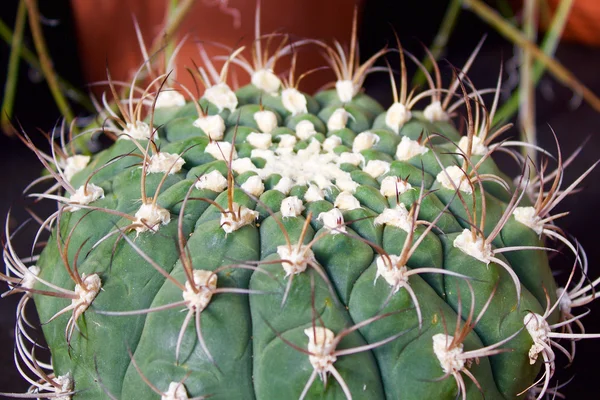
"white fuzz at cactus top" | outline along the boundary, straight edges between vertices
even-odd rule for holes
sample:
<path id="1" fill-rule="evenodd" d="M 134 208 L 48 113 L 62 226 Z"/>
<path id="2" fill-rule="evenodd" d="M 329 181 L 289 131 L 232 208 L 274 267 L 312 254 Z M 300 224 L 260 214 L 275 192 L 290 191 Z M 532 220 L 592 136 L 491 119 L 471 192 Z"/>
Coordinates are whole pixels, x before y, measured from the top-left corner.
<path id="1" fill-rule="evenodd" d="M 358 153 L 364 150 L 370 149 L 371 148 L 380 141 L 379 136 L 369 131 L 365 131 L 357 135 L 354 140 L 352 150 L 354 153 Z"/>
<path id="2" fill-rule="evenodd" d="M 146 140 L 150 138 L 152 133 L 148 124 L 142 121 L 136 121 L 133 123 L 127 123 L 125 128 L 123 130 L 123 134 L 119 135 L 118 139 L 129 140 Z"/>
<path id="3" fill-rule="evenodd" d="M 98 294 L 102 286 L 100 278 L 97 274 L 92 274 L 88 276 L 82 274 L 81 278 L 84 284 L 83 286 L 76 284 L 74 290 L 77 297 L 73 299 L 71 307 L 79 314 L 83 314 L 89 307 Z"/>
<path id="4" fill-rule="evenodd" d="M 385 225 L 392 226 L 399 228 L 408 233 L 410 233 L 412 229 L 412 218 L 409 212 L 406 207 L 403 203 L 399 203 L 394 209 L 386 208 L 379 216 L 375 218 L 374 223 L 375 226 L 381 225 Z"/>
<path id="5" fill-rule="evenodd" d="M 397 160 L 401 161 L 405 161 L 409 160 L 414 157 L 422 155 L 428 152 L 429 150 L 427 147 L 423 146 L 417 141 L 411 140 L 408 136 L 403 136 L 397 148 L 396 155 Z"/>
<path id="6" fill-rule="evenodd" d="M 357 166 L 364 163 L 365 161 L 364 156 L 361 155 L 363 154 L 355 153 L 345 152 L 340 154 L 339 163 L 340 164 L 346 163 L 352 165 Z"/>
<path id="7" fill-rule="evenodd" d="M 91 158 L 90 156 L 80 155 L 75 155 L 65 159 L 61 166 L 65 179 L 70 182 L 74 175 L 84 169 L 88 165 Z"/>
<path id="8" fill-rule="evenodd" d="M 442 104 L 438 101 L 434 101 L 426 107 L 423 112 L 424 117 L 428 120 L 432 122 L 448 121 L 450 118 L 449 116 L 443 108 Z"/>
<path id="9" fill-rule="evenodd" d="M 345 233 L 346 229 L 344 225 L 344 219 L 340 209 L 334 208 L 327 212 L 323 212 L 318 215 L 317 220 L 323 222 L 324 228 L 330 230 L 332 234 Z"/>
<path id="10" fill-rule="evenodd" d="M 380 193 L 385 197 L 392 196 L 401 195 L 408 191 L 412 189 L 412 185 L 408 182 L 401 179 L 396 176 L 386 176 L 381 182 L 380 189 Z"/>
<path id="11" fill-rule="evenodd" d="M 218 108 L 219 112 L 223 111 L 224 109 L 228 109 L 233 112 L 237 108 L 238 100 L 235 94 L 231 89 L 226 83 L 221 82 L 205 90 L 203 97 Z"/>
<path id="12" fill-rule="evenodd" d="M 135 226 L 136 224 L 135 230 L 139 233 L 145 232 L 149 230 L 153 233 L 158 232 L 160 224 L 167 225 L 170 221 L 170 212 L 156 204 L 149 203 L 147 204 L 142 204 L 139 210 L 135 214 L 136 219 Z"/>
<path id="13" fill-rule="evenodd" d="M 308 112 L 307 107 L 307 100 L 305 96 L 295 88 L 287 88 L 282 91 L 281 96 L 283 105 L 293 116 L 306 113 Z"/>
<path id="14" fill-rule="evenodd" d="M 314 369 L 321 375 L 321 379 L 324 379 L 324 373 L 330 370 L 337 359 L 337 357 L 332 354 L 335 350 L 334 345 L 335 334 L 330 330 L 323 327 L 311 327 L 304 330 L 305 335 L 309 338 L 307 348 L 312 355 L 309 355 L 309 360 Z"/>
<path id="15" fill-rule="evenodd" d="M 241 228 L 254 222 L 259 216 L 259 212 L 250 209 L 242 205 L 242 206 L 234 202 L 232 205 L 232 210 L 228 209 L 221 213 L 221 217 L 220 220 L 221 226 L 225 233 L 229 234 Z"/>
<path id="16" fill-rule="evenodd" d="M 551 330 L 549 325 L 543 317 L 537 313 L 529 312 L 524 318 L 524 324 L 527 331 L 533 340 L 533 344 L 529 351 L 529 356 L 530 364 L 533 364 L 537 361 L 539 354 L 544 352 L 546 348 L 550 347 L 549 340 L 549 334 Z"/>
<path id="17" fill-rule="evenodd" d="M 473 189 L 468 178 L 462 169 L 456 165 L 452 165 L 439 172 L 436 179 L 444 188 L 454 191 L 458 188 L 461 191 L 467 194 L 471 194 L 473 191 Z"/>
<path id="18" fill-rule="evenodd" d="M 314 260 L 314 254 L 308 245 L 292 246 L 283 245 L 277 247 L 277 255 L 283 260 L 281 264 L 286 274 L 285 277 L 302 273 L 306 270 L 308 263 Z"/>
<path id="19" fill-rule="evenodd" d="M 471 155 L 483 156 L 488 153 L 488 148 L 483 141 L 479 137 L 474 135 L 472 138 L 471 151 Z M 458 146 L 461 151 L 467 154 L 468 150 L 468 144 L 469 140 L 467 136 L 463 136 L 460 140 Z"/>
<path id="20" fill-rule="evenodd" d="M 210 142 L 205 148 L 205 152 L 213 156 L 216 160 L 220 160 L 229 161 L 231 155 L 232 160 L 237 158 L 237 153 L 235 149 L 230 142 L 223 141 L 217 142 Z"/>
<path id="21" fill-rule="evenodd" d="M 278 136 L 279 140 L 278 149 L 277 151 L 280 153 L 285 152 L 292 153 L 297 142 L 297 137 L 290 134 L 283 134 Z"/>
<path id="22" fill-rule="evenodd" d="M 175 90 L 171 89 L 162 89 L 158 94 L 156 98 L 155 105 L 155 109 L 165 108 L 178 107 L 184 106 L 186 102 L 185 98 L 182 94 Z"/>
<path id="23" fill-rule="evenodd" d="M 340 190 L 355 191 L 358 184 L 352 180 L 351 174 L 342 170 L 340 166 L 340 156 L 330 151 L 322 152 L 327 146 L 329 140 L 333 138 L 337 144 L 342 142 L 338 136 L 330 136 L 323 145 L 318 140 L 313 139 L 306 148 L 300 150 L 296 153 L 292 151 L 282 151 L 278 148 L 275 152 L 269 149 L 254 148 L 251 152 L 251 157 L 262 158 L 265 162 L 262 168 L 258 168 L 248 159 L 234 161 L 232 169 L 240 174 L 249 171 L 255 172 L 264 180 L 275 173 L 286 179 L 284 189 L 289 192 L 288 185 L 308 185 L 312 183 L 316 185 L 321 189 L 326 189 L 335 184 Z M 258 140 L 250 139 L 255 144 L 259 144 Z"/>
<path id="24" fill-rule="evenodd" d="M 249 144 L 259 149 L 267 149 L 271 146 L 272 142 L 272 135 L 268 133 L 260 133 L 252 132 L 246 136 L 246 140 Z"/>
<path id="25" fill-rule="evenodd" d="M 251 77 L 251 83 L 258 88 L 271 95 L 276 95 L 281 85 L 281 81 L 273 71 L 268 69 L 261 69 L 254 72 Z"/>
<path id="26" fill-rule="evenodd" d="M 379 160 L 370 160 L 362 170 L 371 176 L 371 177 L 376 178 L 389 172 L 390 168 L 390 163 L 385 161 Z"/>
<path id="27" fill-rule="evenodd" d="M 518 207 L 513 211 L 513 215 L 515 220 L 528 227 L 538 234 L 538 235 L 542 234 L 544 228 L 544 224 L 539 216 L 538 216 L 535 208 L 530 206 L 525 207 Z"/>
<path id="28" fill-rule="evenodd" d="M 211 271 L 203 270 L 194 270 L 193 275 L 193 285 L 188 281 L 185 282 L 185 291 L 183 291 L 183 297 L 189 310 L 197 312 L 202 312 L 208 305 L 217 286 L 217 275 Z"/>
<path id="29" fill-rule="evenodd" d="M 69 203 L 72 204 L 87 205 L 101 198 L 104 198 L 104 190 L 100 187 L 91 183 L 86 184 L 88 185 L 82 185 L 71 195 L 69 199 Z M 68 211 L 73 212 L 80 210 L 82 208 L 75 205 L 71 205 L 68 207 Z"/>
<path id="30" fill-rule="evenodd" d="M 383 256 L 378 256 L 376 261 L 377 269 L 375 280 L 375 283 L 379 277 L 383 277 L 390 286 L 394 288 L 393 293 L 397 293 L 399 289 L 408 284 L 408 278 L 407 274 L 408 270 L 405 265 L 399 265 L 400 256 L 394 255 L 389 255 L 389 260 L 387 261 Z"/>
<path id="31" fill-rule="evenodd" d="M 304 200 L 308 202 L 313 202 L 317 201 L 324 200 L 324 195 L 323 191 L 316 186 L 317 185 L 310 184 L 307 190 L 304 195 Z"/>
<path id="32" fill-rule="evenodd" d="M 167 391 L 161 395 L 161 400 L 189 400 L 186 390 L 182 382 L 171 382 Z"/>
<path id="33" fill-rule="evenodd" d="M 357 94 L 360 89 L 360 87 L 354 84 L 353 80 L 338 80 L 335 85 L 336 90 L 339 100 L 343 103 L 347 103 L 351 101 L 353 97 Z"/>
<path id="34" fill-rule="evenodd" d="M 209 116 L 202 116 L 197 119 L 193 122 L 193 126 L 199 128 L 212 140 L 221 140 L 224 136 L 224 132 L 226 128 L 223 118 L 219 115 L 211 115 Z"/>
<path id="35" fill-rule="evenodd" d="M 397 102 L 392 105 L 387 111 L 385 118 L 385 123 L 394 133 L 399 134 L 400 128 L 407 122 L 412 118 L 412 113 L 407 108 L 404 104 Z"/>
<path id="36" fill-rule="evenodd" d="M 217 170 L 214 170 L 209 173 L 202 175 L 195 184 L 195 187 L 200 190 L 205 189 L 211 190 L 219 193 L 224 191 L 227 187 L 228 183 L 226 178 Z"/>
<path id="37" fill-rule="evenodd" d="M 338 108 L 332 113 L 327 122 L 327 127 L 329 131 L 333 131 L 342 129 L 346 127 L 348 120 L 351 116 L 344 108 Z"/>
<path id="38" fill-rule="evenodd" d="M 465 229 L 453 240 L 453 246 L 468 255 L 486 264 L 489 264 L 493 255 L 491 244 L 487 243 L 480 235 L 473 235 L 469 229 Z"/>
<path id="39" fill-rule="evenodd" d="M 322 145 L 324 150 L 329 152 L 333 152 L 334 148 L 342 144 L 342 141 L 340 137 L 336 135 L 333 135 L 328 137 L 324 140 Z"/>
<path id="40" fill-rule="evenodd" d="M 437 334 L 432 336 L 434 354 L 436 355 L 444 373 L 449 374 L 457 373 L 465 368 L 465 360 L 462 356 L 463 352 L 463 347 L 462 343 L 455 344 L 451 349 L 448 348 L 454 339 L 453 336 L 444 334 Z"/>
<path id="41" fill-rule="evenodd" d="M 272 111 L 266 110 L 262 110 L 264 111 L 259 111 L 255 113 L 253 117 L 257 124 L 261 132 L 266 133 L 271 133 L 278 125 L 277 117 Z"/>
<path id="42" fill-rule="evenodd" d="M 302 201 L 296 196 L 292 196 L 286 198 L 282 200 L 280 209 L 283 218 L 296 217 L 300 215 L 305 208 Z"/>
<path id="43" fill-rule="evenodd" d="M 342 210 L 346 210 L 348 211 L 361 208 L 360 202 L 350 192 L 344 191 L 339 193 L 334 202 L 334 207 L 338 208 Z"/>
<path id="44" fill-rule="evenodd" d="M 311 121 L 307 120 L 303 120 L 299 122 L 298 122 L 295 128 L 295 130 L 296 136 L 302 140 L 305 140 L 313 136 L 317 133 L 314 125 Z"/>
<path id="45" fill-rule="evenodd" d="M 146 174 L 155 173 L 159 173 L 163 174 L 166 173 L 170 175 L 179 172 L 185 163 L 184 159 L 177 154 L 173 154 L 164 152 L 160 152 L 151 156 L 147 164 L 146 169 Z"/>

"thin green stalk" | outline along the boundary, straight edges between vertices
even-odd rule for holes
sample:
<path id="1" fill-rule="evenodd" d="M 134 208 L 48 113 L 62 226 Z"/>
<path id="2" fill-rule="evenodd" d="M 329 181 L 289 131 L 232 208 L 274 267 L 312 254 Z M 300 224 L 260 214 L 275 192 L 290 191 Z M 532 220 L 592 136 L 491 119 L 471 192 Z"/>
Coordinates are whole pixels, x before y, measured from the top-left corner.
<path id="1" fill-rule="evenodd" d="M 532 144 L 536 144 L 535 89 L 535 85 L 532 79 L 533 56 L 529 47 L 523 47 L 521 51 L 520 80 L 519 84 L 521 93 L 520 100 L 519 115 L 520 137 L 522 141 Z M 524 36 L 531 42 L 535 42 L 537 37 L 537 25 L 536 21 L 537 13 L 537 4 L 538 0 L 524 0 L 524 17 L 523 32 Z M 529 148 L 523 148 L 522 152 L 524 156 L 529 156 L 535 164 L 537 152 L 533 149 Z M 536 175 L 532 168 L 532 175 Z"/>
<path id="2" fill-rule="evenodd" d="M 84 107 L 91 112 L 95 111 L 93 104 L 89 101 L 89 96 L 71 84 L 66 80 L 58 75 L 57 78 L 62 89 L 66 96 Z M 32 68 L 38 71 L 41 71 L 41 67 L 36 55 L 23 43 L 21 45 L 20 57 Z M 0 38 L 10 46 L 13 40 L 13 33 L 9 26 L 5 24 L 1 19 L 0 22 Z"/>
<path id="3" fill-rule="evenodd" d="M 76 126 L 72 123 L 74 119 L 74 115 L 68 102 L 62 92 L 58 82 L 57 76 L 47 49 L 41 26 L 37 0 L 25 0 L 28 9 L 29 23 L 34 45 L 40 61 L 41 70 L 45 78 L 53 98 L 59 110 L 65 119 L 68 126 L 73 126 L 73 137 L 78 134 Z M 86 142 L 88 138 L 80 137 L 75 144 L 77 148 L 83 151 L 87 150 Z"/>
<path id="4" fill-rule="evenodd" d="M 557 8 L 552 21 L 545 35 L 541 45 L 541 50 L 550 57 L 553 56 L 557 48 L 569 15 L 574 0 L 562 0 Z M 511 94 L 511 96 L 497 112 L 494 119 L 494 124 L 509 120 L 517 111 L 519 107 L 519 102 L 520 92 L 517 90 Z M 545 64 L 540 61 L 535 61 L 532 71 L 532 81 L 536 86 L 546 70 Z"/>
<path id="5" fill-rule="evenodd" d="M 168 18 L 167 24 L 154 41 L 150 50 L 149 55 L 155 54 L 165 43 L 169 43 L 177 32 L 181 24 L 195 3 L 195 0 L 182 0 L 173 11 L 171 15 Z"/>
<path id="6" fill-rule="evenodd" d="M 4 97 L 2 102 L 0 122 L 2 130 L 9 136 L 15 135 L 14 128 L 11 122 L 19 71 L 19 64 L 26 18 L 27 18 L 27 9 L 23 0 L 21 0 L 18 6 L 15 23 L 14 33 L 11 44 L 11 51 L 9 59 L 6 81 L 4 91 Z"/>
<path id="7" fill-rule="evenodd" d="M 516 28 L 507 22 L 494 10 L 480 0 L 463 0 L 464 4 L 468 7 L 483 20 L 496 29 L 503 36 L 515 44 L 521 47 L 527 47 L 531 51 L 532 55 L 545 65 L 545 66 L 556 79 L 577 93 L 581 94 L 583 98 L 591 107 L 600 113 L 600 99 L 588 88 L 557 60 L 546 54 L 534 43 L 530 41 Z"/>
<path id="8" fill-rule="evenodd" d="M 448 6 L 442 21 L 438 32 L 431 46 L 430 50 L 435 60 L 439 60 L 449 40 L 450 36 L 453 31 L 462 7 L 462 0 L 451 0 Z M 425 81 L 425 74 L 419 68 L 412 81 L 412 85 L 415 86 L 422 85 Z M 423 60 L 423 64 L 427 71 L 430 72 L 434 66 L 432 62 L 428 57 Z"/>
<path id="9" fill-rule="evenodd" d="M 167 5 L 166 16 L 164 25 L 168 26 L 173 18 L 174 14 L 176 13 L 179 0 L 170 0 Z M 176 44 L 175 43 L 175 37 L 171 37 L 169 41 L 166 44 L 164 52 L 165 71 L 168 72 L 167 69 L 169 60 L 175 49 Z"/>

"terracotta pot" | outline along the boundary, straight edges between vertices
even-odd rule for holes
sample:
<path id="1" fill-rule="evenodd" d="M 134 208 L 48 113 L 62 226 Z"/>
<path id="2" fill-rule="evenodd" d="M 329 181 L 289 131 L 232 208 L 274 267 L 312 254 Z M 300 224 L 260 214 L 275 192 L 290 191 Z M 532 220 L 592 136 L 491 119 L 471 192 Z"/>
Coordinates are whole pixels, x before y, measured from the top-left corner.
<path id="1" fill-rule="evenodd" d="M 565 39 L 577 41 L 596 46 L 600 45 L 600 0 L 575 0 L 565 28 L 564 35 Z M 552 9 L 555 9 L 561 0 L 547 0 Z"/>
<path id="2" fill-rule="evenodd" d="M 106 63 L 114 80 L 127 80 L 140 65 L 143 59 L 138 46 L 131 15 L 136 16 L 148 46 L 160 30 L 168 0 L 104 0 L 100 1 L 72 0 L 80 53 L 86 79 L 91 82 L 106 80 Z M 262 34 L 277 30 L 302 37 L 326 39 L 336 38 L 344 43 L 349 41 L 354 3 L 347 0 L 304 0 L 300 1 L 262 0 Z M 217 42 L 233 47 L 242 44 L 251 45 L 254 37 L 254 21 L 256 0 L 230 0 L 228 6 L 238 10 L 241 16 L 239 28 L 234 28 L 234 18 L 214 4 L 218 1 L 198 0 L 182 25 L 181 33 L 191 35 L 179 55 L 180 64 L 192 66 L 192 60 L 202 66 L 194 39 L 200 39 L 208 43 Z M 298 56 L 298 70 L 306 70 L 324 64 L 317 51 L 305 51 Z M 319 72 L 303 83 L 302 89 L 308 91 L 315 89 L 332 78 L 328 70 L 326 74 Z M 188 73 L 179 68 L 177 78 L 189 87 L 194 87 Z M 249 81 L 248 74 L 238 69 L 238 82 L 243 84 Z M 224 55 L 226 51 L 207 45 L 210 55 Z"/>

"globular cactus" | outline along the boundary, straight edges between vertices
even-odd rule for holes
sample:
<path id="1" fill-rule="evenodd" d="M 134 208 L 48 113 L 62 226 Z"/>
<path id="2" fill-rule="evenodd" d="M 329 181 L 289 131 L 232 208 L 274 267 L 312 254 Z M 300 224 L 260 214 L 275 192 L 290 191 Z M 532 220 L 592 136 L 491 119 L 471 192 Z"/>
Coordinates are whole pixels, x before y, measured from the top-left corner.
<path id="1" fill-rule="evenodd" d="M 563 189 L 563 160 L 558 149 L 556 171 L 537 168 L 513 148 L 528 145 L 513 141 L 491 142 L 508 128 L 491 126 L 498 101 L 498 90 L 489 108 L 467 77 L 474 56 L 444 89 L 438 72 L 422 93 L 407 88 L 405 57 L 420 63 L 401 48 L 381 51 L 363 64 L 358 63 L 355 22 L 350 50 L 309 39 L 295 46 L 318 46 L 338 78 L 333 89 L 309 95 L 297 89 L 305 72 L 294 70 L 298 54 L 283 35 L 274 55 L 261 48 L 262 37 L 255 38 L 252 62 L 242 56 L 243 47 L 231 52 L 219 73 L 200 45 L 204 66 L 191 70 L 206 89 L 200 99 L 166 73 L 157 72 L 149 60 L 142 68 L 152 81 L 145 89 L 132 86 L 124 99 L 111 84 L 116 110 L 107 103 L 98 110 L 104 121 L 102 132 L 116 140 L 112 146 L 91 157 L 73 154 L 67 142 L 68 127 L 62 126 L 60 146 L 51 136 L 52 154 L 43 154 L 23 132 L 23 140 L 37 155 L 49 173 L 37 183 L 53 182 L 35 194 L 33 185 L 27 195 L 57 202 L 57 210 L 40 224 L 39 235 L 51 231 L 41 255 L 22 259 L 11 246 L 20 233 L 7 230 L 4 254 L 7 272 L 1 276 L 22 299 L 17 310 L 16 349 L 18 367 L 31 384 L 30 392 L 19 397 L 75 399 L 314 399 L 491 399 L 540 398 L 552 390 L 556 348 L 571 359 L 575 352 L 574 340 L 586 337 L 577 308 L 592 301 L 598 280 L 587 281 L 587 261 L 581 248 L 555 225 L 554 208 L 585 176 Z M 362 82 L 382 54 L 400 56 L 399 86 L 390 70 L 394 102 L 387 110 L 361 91 Z M 575 255 L 573 270 L 564 288 L 557 288 L 546 254 L 556 242 Z M 38 361 L 25 312 L 31 299 L 36 304 L 52 360 Z M 499 152 L 509 153 L 520 165 L 522 175 L 513 182 L 497 167 L 492 156 Z M 236 64 L 250 73 L 252 83 L 233 92 L 228 83 L 228 71 Z M 276 74 L 276 60 L 289 57 L 292 67 L 285 78 Z M 466 123 L 461 131 L 455 126 L 463 109 Z"/>

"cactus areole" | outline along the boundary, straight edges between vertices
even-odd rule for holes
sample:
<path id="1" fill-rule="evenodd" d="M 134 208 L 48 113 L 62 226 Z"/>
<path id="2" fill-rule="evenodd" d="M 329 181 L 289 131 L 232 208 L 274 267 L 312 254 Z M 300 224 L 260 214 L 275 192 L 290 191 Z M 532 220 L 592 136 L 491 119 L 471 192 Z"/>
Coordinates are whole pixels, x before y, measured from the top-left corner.
<path id="1" fill-rule="evenodd" d="M 310 95 L 299 90 L 301 71 L 280 72 L 275 64 L 276 59 L 301 57 L 282 35 L 265 39 L 258 36 L 251 49 L 260 66 L 249 63 L 240 48 L 228 55 L 220 72 L 199 45 L 204 63 L 193 73 L 206 92 L 198 99 L 166 72 L 148 62 L 152 83 L 113 100 L 116 107 L 97 110 L 106 123 L 101 131 L 115 140 L 109 148 L 88 158 L 71 153 L 66 141 L 53 141 L 50 157 L 36 148 L 25 132 L 21 138 L 37 154 L 49 173 L 28 189 L 27 196 L 57 203 L 56 211 L 42 222 L 32 248 L 44 250 L 34 257 L 18 255 L 12 244 L 23 235 L 7 228 L 4 256 L 8 270 L 0 277 L 10 285 L 10 293 L 22 296 L 17 312 L 16 363 L 32 387 L 27 394 L 5 394 L 33 398 L 88 399 L 403 399 L 495 399 L 540 398 L 554 389 L 555 348 L 573 358 L 575 340 L 594 336 L 583 331 L 581 306 L 591 302 L 597 281 L 586 281 L 587 261 L 581 248 L 555 225 L 554 206 L 582 180 L 561 189 L 563 165 L 559 149 L 556 172 L 535 175 L 532 163 L 518 156 L 520 143 L 491 141 L 506 129 L 490 125 L 499 95 L 486 99 L 469 85 L 467 64 L 445 87 L 429 78 L 430 87 L 415 93 L 408 88 L 403 51 L 384 54 L 401 58 L 401 76 L 390 74 L 395 103 L 387 110 L 363 92 L 361 84 L 383 52 L 359 65 L 355 37 L 349 50 L 312 40 L 297 45 L 321 51 L 337 76 L 330 89 Z M 546 255 L 559 242 L 575 260 L 570 280 L 558 289 Z M 52 359 L 38 357 L 25 313 L 35 304 Z M 514 154 L 523 176 L 513 181 L 498 168 L 493 157 L 499 152 Z M 229 69 L 248 70 L 252 84 L 237 89 L 228 78 Z M 261 52 L 261 40 L 283 40 L 271 58 Z M 458 118 L 470 121 L 459 131 Z M 67 126 L 59 133 L 68 138 Z"/>

